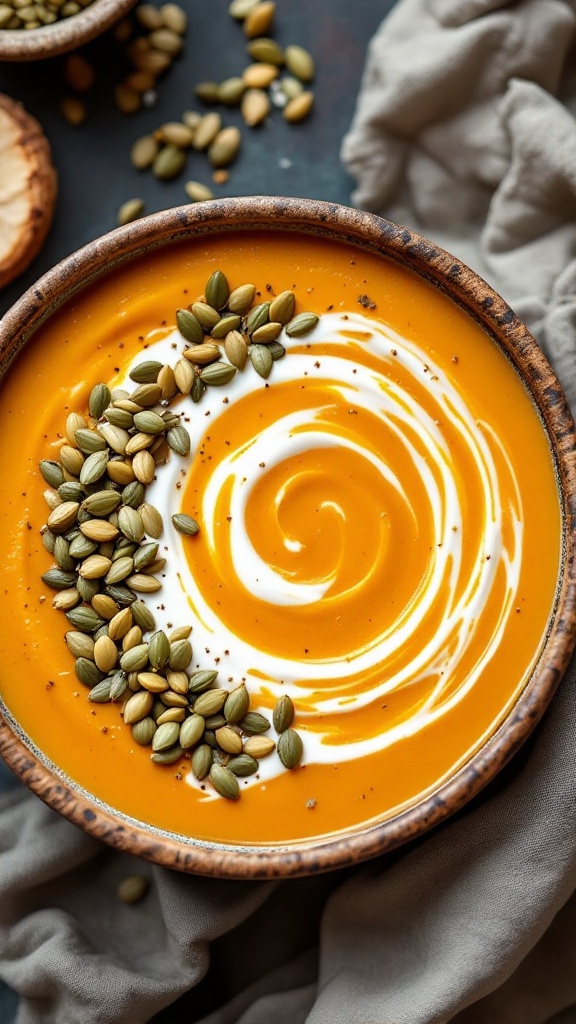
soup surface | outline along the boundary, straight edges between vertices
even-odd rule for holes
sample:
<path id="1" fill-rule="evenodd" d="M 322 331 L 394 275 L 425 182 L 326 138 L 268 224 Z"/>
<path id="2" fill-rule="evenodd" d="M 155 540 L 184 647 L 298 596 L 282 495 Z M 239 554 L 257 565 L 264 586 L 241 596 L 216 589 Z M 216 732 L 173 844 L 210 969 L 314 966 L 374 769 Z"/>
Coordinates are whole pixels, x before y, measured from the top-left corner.
<path id="1" fill-rule="evenodd" d="M 537 659 L 554 600 L 561 554 L 561 525 L 554 465 L 539 417 L 511 364 L 480 327 L 435 288 L 386 258 L 324 238 L 265 232 L 202 238 L 149 254 L 85 290 L 41 328 L 8 372 L 2 388 L 3 427 L 0 443 L 4 482 L 0 518 L 6 553 L 0 597 L 3 701 L 32 742 L 63 773 L 99 799 L 135 819 L 181 835 L 234 844 L 276 844 L 332 834 L 389 816 L 424 796 L 466 762 L 499 725 L 522 690 Z M 202 293 L 211 272 L 223 270 L 232 288 L 253 281 L 262 300 L 293 288 L 298 309 L 318 313 L 319 324 L 305 337 L 280 338 L 287 351 L 264 381 L 249 364 L 226 387 L 211 387 L 197 405 L 188 396 L 174 406 L 193 439 L 188 458 L 172 453 L 145 497 L 164 514 L 162 590 L 144 597 L 160 628 L 192 625 L 193 668 L 219 670 L 218 685 L 233 689 L 245 680 L 253 708 L 268 716 L 282 693 L 292 697 L 303 748 L 301 764 L 288 772 L 275 754 L 261 760 L 258 774 L 240 780 L 241 800 L 224 800 L 191 773 L 189 755 L 168 766 L 155 764 L 121 719 L 122 702 L 93 704 L 78 679 L 63 636 L 70 626 L 40 578 L 52 562 L 39 533 L 48 515 L 39 460 L 57 460 L 69 412 L 86 413 L 89 393 L 98 381 L 122 388 L 130 369 L 147 358 L 174 365 L 186 344 L 175 328 L 175 312 Z M 201 524 L 195 537 L 174 530 L 169 517 L 181 511 Z"/>

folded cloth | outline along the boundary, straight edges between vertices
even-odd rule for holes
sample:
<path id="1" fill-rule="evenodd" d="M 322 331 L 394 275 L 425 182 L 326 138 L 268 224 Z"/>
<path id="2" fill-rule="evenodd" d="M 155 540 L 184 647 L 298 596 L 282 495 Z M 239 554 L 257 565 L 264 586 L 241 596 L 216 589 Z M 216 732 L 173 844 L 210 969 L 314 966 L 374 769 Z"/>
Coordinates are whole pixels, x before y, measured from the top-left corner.
<path id="1" fill-rule="evenodd" d="M 576 668 L 572 665 L 542 725 L 501 787 L 421 842 L 350 872 L 277 884 L 221 882 L 181 875 L 136 861 L 103 847 L 19 789 L 0 806 L 0 976 L 23 996 L 16 1024 L 143 1024 L 165 1007 L 157 1022 L 199 1021 L 213 1024 L 576 1024 Z M 353 200 L 431 236 L 484 275 L 529 323 L 555 366 L 574 406 L 576 402 L 576 223 L 576 127 L 571 114 L 576 98 L 567 58 L 576 33 L 574 11 L 563 0 L 519 0 L 508 7 L 497 0 L 401 0 L 372 41 L 353 125 L 343 144 L 343 159 L 359 184 Z M 141 903 L 126 906 L 116 899 L 117 882 L 130 873 L 147 874 L 151 890 Z"/>

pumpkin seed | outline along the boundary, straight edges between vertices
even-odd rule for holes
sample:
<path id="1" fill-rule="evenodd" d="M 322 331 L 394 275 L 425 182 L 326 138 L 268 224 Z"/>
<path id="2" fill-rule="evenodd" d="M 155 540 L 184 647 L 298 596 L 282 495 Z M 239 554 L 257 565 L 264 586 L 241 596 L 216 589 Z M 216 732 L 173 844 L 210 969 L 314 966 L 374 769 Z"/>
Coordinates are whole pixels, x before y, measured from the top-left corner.
<path id="1" fill-rule="evenodd" d="M 103 451 L 106 447 L 106 440 L 94 431 L 84 428 L 80 428 L 75 433 L 75 439 L 78 447 L 84 454 L 89 455 L 96 451 Z"/>
<path id="2" fill-rule="evenodd" d="M 93 658 L 94 644 L 94 640 L 85 633 L 75 630 L 71 630 L 66 633 L 64 638 L 70 652 L 75 658 L 82 657 L 90 660 Z"/>
<path id="3" fill-rule="evenodd" d="M 219 83 L 218 87 L 217 102 L 227 106 L 236 106 L 241 100 L 246 87 L 243 78 L 239 76 L 233 76 Z"/>
<path id="4" fill-rule="evenodd" d="M 170 654 L 170 644 L 164 631 L 160 630 L 151 636 L 149 643 L 149 657 L 150 663 L 154 669 L 161 670 L 167 664 Z"/>
<path id="5" fill-rule="evenodd" d="M 117 893 L 119 900 L 124 903 L 135 903 L 140 901 L 146 894 L 149 888 L 149 881 L 145 876 L 139 875 L 126 877 L 118 886 Z"/>
<path id="6" fill-rule="evenodd" d="M 225 718 L 228 723 L 233 724 L 239 722 L 248 712 L 250 701 L 249 695 L 245 685 L 243 683 L 230 692 L 223 707 L 223 713 Z"/>
<path id="7" fill-rule="evenodd" d="M 271 64 L 262 63 L 258 62 L 250 65 L 245 69 L 242 76 L 247 87 L 262 90 L 267 89 L 278 76 L 279 72 L 278 66 Z"/>
<path id="8" fill-rule="evenodd" d="M 95 419 L 99 419 L 102 415 L 104 410 L 110 404 L 111 394 L 109 388 L 104 383 L 99 383 L 92 388 L 89 398 L 89 411 L 91 416 Z"/>
<path id="9" fill-rule="evenodd" d="M 220 349 L 213 343 L 206 343 L 189 348 L 184 351 L 184 357 L 193 364 L 203 366 L 210 364 L 219 358 L 220 354 Z"/>
<path id="10" fill-rule="evenodd" d="M 82 657 L 78 657 L 75 662 L 75 670 L 78 680 L 84 685 L 91 689 L 97 685 L 103 678 L 103 674 L 92 660 Z"/>
<path id="11" fill-rule="evenodd" d="M 124 651 L 120 658 L 120 667 L 124 672 L 140 671 L 144 670 L 148 663 L 148 643 L 140 643 Z"/>
<path id="12" fill-rule="evenodd" d="M 100 670 L 105 673 L 109 673 L 114 667 L 118 659 L 118 650 L 113 640 L 106 635 L 98 638 L 95 643 L 93 656 L 95 663 Z"/>
<path id="13" fill-rule="evenodd" d="M 217 340 L 221 340 L 225 338 L 229 332 L 236 329 L 240 326 L 241 320 L 240 316 L 236 314 L 224 314 L 221 319 L 211 331 L 211 336 Z"/>
<path id="14" fill-rule="evenodd" d="M 257 760 L 248 754 L 243 753 L 232 758 L 227 765 L 228 770 L 238 777 L 247 777 L 258 771 L 259 766 Z"/>
<path id="15" fill-rule="evenodd" d="M 163 764 L 167 765 L 172 764 L 181 759 L 183 752 L 179 744 L 178 744 L 166 750 L 156 752 L 151 755 L 151 760 L 159 764 Z"/>
<path id="16" fill-rule="evenodd" d="M 315 327 L 318 322 L 319 318 L 316 314 L 303 312 L 291 319 L 285 327 L 286 334 L 290 337 L 300 337 L 310 332 Z"/>
<path id="17" fill-rule="evenodd" d="M 144 201 L 141 198 L 135 197 L 124 202 L 117 211 L 117 226 L 123 226 L 138 219 L 143 215 L 145 207 Z"/>
<path id="18" fill-rule="evenodd" d="M 236 776 L 225 767 L 217 764 L 213 764 L 209 772 L 209 778 L 216 791 L 223 797 L 227 799 L 235 800 L 239 799 L 240 795 L 239 785 Z"/>
<path id="19" fill-rule="evenodd" d="M 241 144 L 241 134 L 239 129 L 235 126 L 230 126 L 220 130 L 209 146 L 208 151 L 208 158 L 213 167 L 218 168 L 226 167 L 233 162 L 237 155 Z"/>
<path id="20" fill-rule="evenodd" d="M 226 336 L 224 344 L 225 353 L 230 363 L 238 369 L 242 370 L 247 360 L 248 352 L 246 342 L 242 334 L 236 330 L 231 330 Z"/>
<path id="21" fill-rule="evenodd" d="M 314 78 L 315 70 L 314 60 L 308 51 L 302 47 L 297 45 L 288 45 L 284 51 L 284 59 L 287 70 L 300 81 L 309 82 Z"/>
<path id="22" fill-rule="evenodd" d="M 132 607 L 126 607 L 117 612 L 109 622 L 109 635 L 112 640 L 122 640 L 127 634 L 133 623 L 132 604 Z"/>
<path id="23" fill-rule="evenodd" d="M 300 762 L 303 751 L 303 745 L 300 735 L 294 730 L 288 729 L 281 733 L 278 742 L 278 755 L 284 766 L 288 769 L 294 769 Z"/>
<path id="24" fill-rule="evenodd" d="M 76 521 L 78 512 L 80 507 L 77 502 L 60 502 L 51 512 L 47 520 L 47 525 L 51 532 L 57 534 L 65 533 Z"/>
<path id="25" fill-rule="evenodd" d="M 269 318 L 270 302 L 265 302 L 259 304 L 251 309 L 246 319 L 246 331 L 250 336 L 260 327 L 269 322 Z"/>
<path id="26" fill-rule="evenodd" d="M 257 712 L 248 712 L 240 722 L 238 723 L 243 732 L 247 734 L 260 734 L 266 732 L 270 727 L 270 722 L 261 714 Z"/>
<path id="27" fill-rule="evenodd" d="M 195 344 L 201 344 L 203 340 L 204 334 L 201 324 L 195 315 L 189 310 L 181 308 L 176 311 L 176 321 L 177 327 L 180 333 L 186 340 Z"/>
<path id="28" fill-rule="evenodd" d="M 189 536 L 195 535 L 199 530 L 199 525 L 193 518 L 185 514 L 180 513 L 172 515 L 171 520 L 175 528 L 182 533 Z"/>
<path id="29" fill-rule="evenodd" d="M 115 491 L 103 489 L 93 493 L 86 498 L 80 505 L 80 510 L 87 513 L 92 516 L 98 517 L 109 516 L 119 506 L 121 499 L 120 495 Z"/>
<path id="30" fill-rule="evenodd" d="M 312 92 L 304 90 L 301 94 L 290 100 L 283 109 L 283 116 L 288 122 L 295 123 L 300 121 L 307 117 L 311 110 L 314 102 L 314 96 Z"/>
<path id="31" fill-rule="evenodd" d="M 146 534 L 154 539 L 159 539 L 163 531 L 163 522 L 161 514 L 155 507 L 148 503 L 143 503 L 138 509 Z"/>
<path id="32" fill-rule="evenodd" d="M 189 640 L 182 639 L 170 644 L 170 652 L 168 661 L 171 671 L 182 671 L 186 669 L 190 663 L 192 656 L 192 647 Z"/>
<path id="33" fill-rule="evenodd" d="M 152 482 L 155 476 L 156 466 L 153 456 L 148 451 L 144 450 L 136 453 L 132 463 L 135 475 L 137 480 L 146 485 Z"/>
<path id="34" fill-rule="evenodd" d="M 256 6 L 259 0 L 232 0 L 228 9 L 229 14 L 234 18 L 240 20 L 244 20 L 251 10 Z"/>
<path id="35" fill-rule="evenodd" d="M 192 748 L 201 740 L 205 727 L 205 721 L 203 717 L 197 714 L 192 714 L 181 724 L 179 732 L 179 743 L 184 750 Z"/>
<path id="36" fill-rule="evenodd" d="M 102 477 L 106 471 L 109 455 L 105 449 L 104 451 L 95 452 L 88 456 L 84 462 L 80 471 L 80 483 L 84 485 L 90 485 L 94 483 Z"/>
<path id="37" fill-rule="evenodd" d="M 144 135 L 136 140 L 133 144 L 130 151 L 130 157 L 132 165 L 138 170 L 144 170 L 151 167 L 157 155 L 159 149 L 158 144 L 152 135 Z"/>
<path id="38" fill-rule="evenodd" d="M 217 670 L 199 670 L 190 677 L 189 685 L 188 689 L 191 694 L 199 694 L 208 690 L 216 679 L 218 674 Z"/>
<path id="39" fill-rule="evenodd" d="M 228 696 L 228 691 L 224 689 L 219 688 L 209 690 L 199 695 L 194 705 L 194 712 L 205 718 L 218 713 L 222 710 Z"/>
<path id="40" fill-rule="evenodd" d="M 218 101 L 218 85 L 216 82 L 208 81 L 203 81 L 195 85 L 194 90 L 195 95 L 205 103 L 214 103 Z"/>
<path id="41" fill-rule="evenodd" d="M 206 330 L 211 331 L 220 320 L 220 315 L 216 308 L 212 306 L 207 302 L 201 301 L 193 302 L 191 308 L 193 313 L 202 327 Z"/>
<path id="42" fill-rule="evenodd" d="M 222 120 L 220 114 L 216 112 L 210 112 L 202 117 L 195 130 L 193 141 L 193 148 L 198 151 L 206 150 L 214 140 L 222 129 Z M 218 86 L 215 85 L 216 93 L 213 102 L 217 102 L 218 94 Z"/>
<path id="43" fill-rule="evenodd" d="M 210 746 L 204 743 L 196 748 L 192 755 L 192 769 L 195 776 L 200 781 L 207 777 L 212 766 L 213 760 L 213 752 Z"/>
<path id="44" fill-rule="evenodd" d="M 255 735 L 248 738 L 244 744 L 244 753 L 256 759 L 259 759 L 269 755 L 275 748 L 276 744 L 271 738 L 261 735 Z"/>
<path id="45" fill-rule="evenodd" d="M 145 690 L 141 690 L 129 697 L 123 709 L 123 719 L 125 724 L 131 725 L 149 716 L 153 706 L 154 700 L 153 694 Z"/>
<path id="46" fill-rule="evenodd" d="M 289 729 L 292 724 L 294 717 L 294 706 L 291 698 L 287 695 L 283 695 L 276 703 L 273 713 L 272 723 L 277 732 L 281 733 Z"/>
<path id="47" fill-rule="evenodd" d="M 241 112 L 244 122 L 247 126 L 252 127 L 262 123 L 270 112 L 270 100 L 267 94 L 263 89 L 257 88 L 250 88 L 245 91 L 241 101 Z"/>
<path id="48" fill-rule="evenodd" d="M 134 367 L 129 374 L 130 379 L 138 384 L 151 383 L 156 383 L 159 374 L 163 367 L 163 364 L 156 360 L 147 360 Z"/>
<path id="49" fill-rule="evenodd" d="M 248 283 L 238 287 L 231 292 L 228 299 L 228 308 L 231 312 L 242 315 L 248 312 L 254 300 L 256 290 L 254 284 Z"/>
<path id="50" fill-rule="evenodd" d="M 43 477 L 48 484 L 56 489 L 64 483 L 64 475 L 61 467 L 59 463 L 51 460 L 43 460 L 38 464 Z"/>
<path id="51" fill-rule="evenodd" d="M 79 476 L 84 460 L 82 453 L 76 448 L 69 445 L 63 445 L 60 450 L 59 454 L 60 458 L 60 462 L 63 468 L 75 477 Z"/>
<path id="52" fill-rule="evenodd" d="M 153 614 L 143 602 L 139 600 L 135 600 L 130 606 L 130 610 L 135 623 L 144 631 L 149 631 L 154 629 L 156 624 Z"/>
<path id="53" fill-rule="evenodd" d="M 275 40 L 267 37 L 252 38 L 246 48 L 249 55 L 254 61 L 261 61 L 265 63 L 280 66 L 284 64 L 284 54 L 282 49 Z"/>
<path id="54" fill-rule="evenodd" d="M 160 180 L 172 180 L 180 174 L 186 163 L 186 155 L 183 150 L 173 145 L 169 144 L 162 147 L 154 159 L 152 166 L 153 175 Z"/>
<path id="55" fill-rule="evenodd" d="M 212 386 L 222 386 L 230 382 L 237 372 L 236 368 L 230 364 L 219 361 L 203 367 L 200 373 L 200 377 L 203 382 Z"/>
<path id="56" fill-rule="evenodd" d="M 88 695 L 88 701 L 99 703 L 107 703 L 110 699 L 110 691 L 111 683 L 109 678 L 103 678 L 100 682 L 93 686 Z"/>
<path id="57" fill-rule="evenodd" d="M 265 379 L 270 375 L 273 363 L 273 359 L 271 354 L 268 350 L 267 345 L 254 344 L 249 347 L 249 356 L 253 366 L 257 373 Z"/>
<path id="58" fill-rule="evenodd" d="M 180 731 L 179 724 L 172 722 L 168 722 L 161 725 L 157 728 L 152 741 L 152 750 L 155 752 L 161 752 L 173 747 L 178 740 Z"/>
<path id="59" fill-rule="evenodd" d="M 214 198 L 214 193 L 210 187 L 198 181 L 190 180 L 184 184 L 185 191 L 189 199 L 193 202 L 200 202 L 210 200 Z"/>
<path id="60" fill-rule="evenodd" d="M 77 578 L 75 573 L 63 571 L 60 567 L 54 566 L 42 575 L 43 582 L 52 589 L 57 590 L 65 590 L 73 586 L 76 582 Z"/>
<path id="61" fill-rule="evenodd" d="M 147 716 L 132 724 L 132 736 L 135 742 L 141 746 L 146 746 L 150 745 L 156 732 L 156 724 L 153 718 Z"/>
<path id="62" fill-rule="evenodd" d="M 215 735 L 217 742 L 221 749 L 230 754 L 237 755 L 242 752 L 243 746 L 241 735 L 228 725 L 224 725 L 215 729 Z"/>
<path id="63" fill-rule="evenodd" d="M 187 430 L 182 426 L 178 425 L 167 431 L 166 437 L 169 447 L 181 456 L 187 456 L 190 451 L 190 436 Z"/>

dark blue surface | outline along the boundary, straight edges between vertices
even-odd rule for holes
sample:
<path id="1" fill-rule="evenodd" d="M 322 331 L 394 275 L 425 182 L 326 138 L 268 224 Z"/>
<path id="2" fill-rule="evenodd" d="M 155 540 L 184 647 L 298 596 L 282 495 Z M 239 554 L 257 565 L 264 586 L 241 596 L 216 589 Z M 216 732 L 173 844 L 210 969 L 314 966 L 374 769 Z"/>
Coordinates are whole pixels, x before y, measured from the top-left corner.
<path id="1" fill-rule="evenodd" d="M 124 201 L 137 195 L 146 201 L 146 214 L 188 202 L 182 182 L 194 178 L 211 184 L 209 165 L 203 156 L 192 157 L 185 175 L 170 183 L 156 181 L 149 172 L 139 173 L 130 166 L 129 149 L 135 139 L 166 121 L 179 119 L 184 109 L 203 109 L 193 95 L 193 84 L 204 79 L 220 80 L 241 72 L 249 62 L 240 26 L 227 15 L 227 3 L 210 0 L 178 0 L 190 15 L 184 53 L 159 83 L 157 106 L 132 116 L 122 115 L 115 106 L 112 87 L 122 76 L 124 47 L 115 42 L 110 32 L 82 49 L 98 73 L 95 88 L 85 96 L 90 116 L 78 129 L 67 125 L 60 112 L 60 101 L 67 91 L 63 83 L 64 57 L 33 64 L 0 64 L 0 91 L 18 99 L 39 119 L 51 143 L 59 177 L 59 195 L 53 227 L 45 245 L 29 270 L 0 294 L 0 316 L 47 269 L 89 241 L 115 227 L 117 210 Z M 339 162 L 339 147 L 353 114 L 368 42 L 393 0 L 278 0 L 274 36 L 282 46 L 294 42 L 306 46 L 316 58 L 315 109 L 310 119 L 296 126 L 287 125 L 276 109 L 263 127 L 243 131 L 242 149 L 226 185 L 213 187 L 216 196 L 268 194 L 307 197 L 348 204 L 353 184 Z M 156 1018 L 156 1024 L 173 1024 L 199 1018 L 210 1009 L 209 981 Z M 0 983 L 0 1024 L 12 1024 L 16 1016 L 17 997 Z M 19 784 L 0 762 L 0 791 Z M 223 110 L 225 124 L 242 124 L 238 110 Z"/>

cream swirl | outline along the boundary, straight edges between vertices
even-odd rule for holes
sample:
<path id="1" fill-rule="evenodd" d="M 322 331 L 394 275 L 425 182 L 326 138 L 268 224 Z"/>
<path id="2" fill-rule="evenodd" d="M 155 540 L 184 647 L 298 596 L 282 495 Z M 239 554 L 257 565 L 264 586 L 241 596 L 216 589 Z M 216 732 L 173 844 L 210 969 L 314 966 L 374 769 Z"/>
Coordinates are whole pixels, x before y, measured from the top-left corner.
<path id="1" fill-rule="evenodd" d="M 522 506 L 512 462 L 502 442 L 460 393 L 456 374 L 437 364 L 414 342 L 359 314 L 324 314 L 315 330 L 304 339 L 280 338 L 288 350 L 266 384 L 248 368 L 223 389 L 211 388 L 197 408 L 186 405 L 185 417 L 195 457 L 188 467 L 177 456 L 160 470 L 148 498 L 164 514 L 167 567 L 160 609 L 153 608 L 160 623 L 192 620 L 195 658 L 204 665 L 217 659 L 225 677 L 237 684 L 243 678 L 263 707 L 287 691 L 296 702 L 307 762 L 331 762 L 363 757 L 420 730 L 455 704 L 477 683 L 500 642 L 516 598 L 522 559 Z M 358 728 L 361 712 L 403 691 L 413 694 L 410 712 L 364 736 Z M 198 539 L 183 538 L 170 524 L 171 513 L 188 510 L 195 501 L 202 528 Z M 147 347 L 147 358 L 173 362 L 175 334 Z"/>

